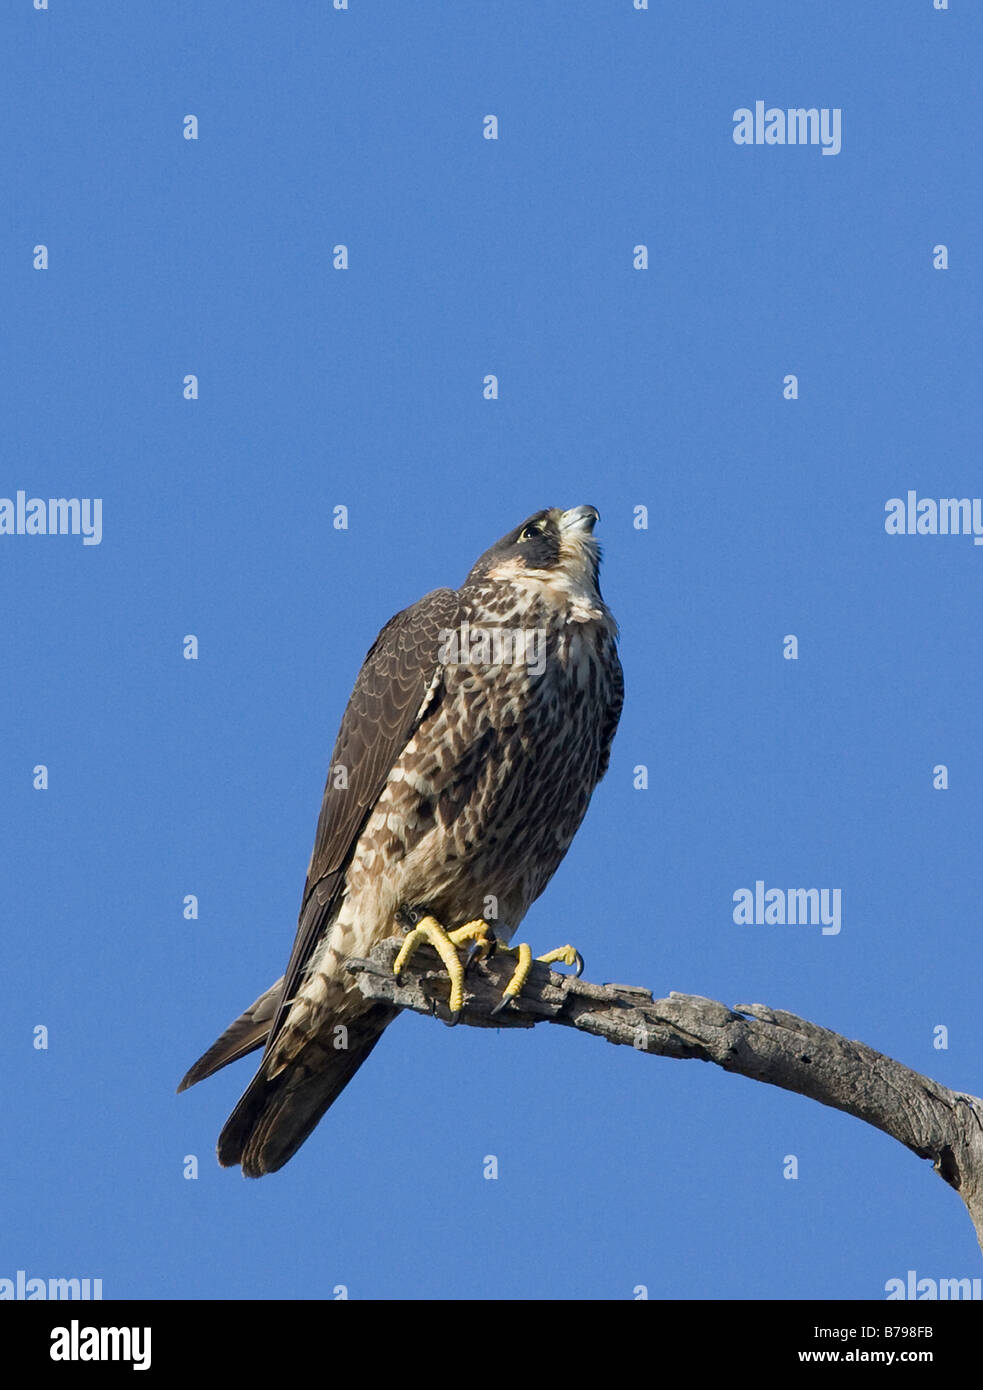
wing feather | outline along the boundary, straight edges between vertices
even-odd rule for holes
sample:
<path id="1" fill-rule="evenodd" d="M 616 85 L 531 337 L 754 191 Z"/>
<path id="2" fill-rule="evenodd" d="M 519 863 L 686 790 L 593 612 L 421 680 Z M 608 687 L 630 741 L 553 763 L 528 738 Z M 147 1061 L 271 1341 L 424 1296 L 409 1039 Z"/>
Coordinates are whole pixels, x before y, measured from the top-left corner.
<path id="1" fill-rule="evenodd" d="M 365 659 L 345 711 L 330 762 L 302 904 L 297 934 L 285 974 L 280 1003 L 267 1040 L 267 1053 L 276 1036 L 305 969 L 330 919 L 361 829 L 383 789 L 390 772 L 424 715 L 441 696 L 439 651 L 447 633 L 459 625 L 462 609 L 461 597 L 455 590 L 437 589 L 393 617 L 382 629 Z M 344 768 L 348 786 L 339 786 L 338 768 Z"/>

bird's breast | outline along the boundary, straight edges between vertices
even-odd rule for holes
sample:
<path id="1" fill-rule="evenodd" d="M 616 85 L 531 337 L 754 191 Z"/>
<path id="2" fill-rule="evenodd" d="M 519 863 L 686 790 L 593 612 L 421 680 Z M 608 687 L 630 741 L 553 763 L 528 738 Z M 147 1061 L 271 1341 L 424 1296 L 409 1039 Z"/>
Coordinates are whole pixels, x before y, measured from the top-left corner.
<path id="1" fill-rule="evenodd" d="M 475 614 L 449 639 L 443 651 L 441 690 L 391 770 L 386 786 L 364 830 L 347 877 L 351 895 L 386 915 L 399 903 L 421 904 L 451 925 L 488 913 L 514 927 L 560 863 L 583 817 L 600 772 L 606 714 L 613 695 L 614 636 L 603 619 L 570 622 L 542 609 L 510 624 L 502 614 Z"/>

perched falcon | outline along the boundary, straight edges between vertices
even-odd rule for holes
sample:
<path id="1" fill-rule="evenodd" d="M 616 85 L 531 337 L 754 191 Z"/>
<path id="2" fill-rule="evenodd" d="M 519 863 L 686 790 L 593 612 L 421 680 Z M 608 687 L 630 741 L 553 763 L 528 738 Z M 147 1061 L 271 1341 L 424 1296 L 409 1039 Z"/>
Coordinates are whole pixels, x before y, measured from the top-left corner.
<path id="1" fill-rule="evenodd" d="M 607 763 L 623 700 L 623 679 L 616 649 L 617 627 L 598 590 L 599 548 L 592 534 L 599 513 L 591 506 L 538 511 L 480 557 L 459 589 L 437 589 L 387 622 L 368 653 L 345 711 L 331 760 L 294 943 L 284 976 L 237 1019 L 183 1078 L 181 1090 L 265 1044 L 259 1069 L 221 1132 L 218 1160 L 253 1178 L 278 1169 L 293 1155 L 372 1050 L 398 1009 L 364 999 L 345 964 L 410 922 L 461 975 L 455 947 L 467 939 L 504 947 L 564 857 Z M 572 947 L 545 957 L 575 962 Z M 518 970 L 505 995 L 519 991 L 523 971 Z"/>

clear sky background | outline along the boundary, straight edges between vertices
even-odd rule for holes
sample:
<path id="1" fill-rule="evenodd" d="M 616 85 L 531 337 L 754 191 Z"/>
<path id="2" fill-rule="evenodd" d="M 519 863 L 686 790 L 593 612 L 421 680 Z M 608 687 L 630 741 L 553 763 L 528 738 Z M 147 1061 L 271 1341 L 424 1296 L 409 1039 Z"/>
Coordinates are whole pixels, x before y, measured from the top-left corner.
<path id="1" fill-rule="evenodd" d="M 980 994 L 982 554 L 969 537 L 886 535 L 887 499 L 980 495 L 980 217 L 978 106 L 983 13 L 963 2 L 940 14 L 929 0 L 770 0 L 633 8 L 631 1 L 292 3 L 19 0 L 4 5 L 0 307 L 4 430 L 0 494 L 103 498 L 103 538 L 0 536 L 4 1175 L 0 1275 L 102 1277 L 107 1298 L 397 1297 L 630 1299 L 639 1284 L 654 1298 L 879 1298 L 891 1277 L 980 1275 L 979 1252 L 963 1205 L 923 1161 L 852 1117 L 705 1065 L 650 1058 L 560 1029 L 489 1033 L 403 1016 L 288 1167 L 256 1183 L 216 1166 L 213 1144 L 256 1058 L 175 1096 L 186 1067 L 285 968 L 335 731 L 364 652 L 389 616 L 435 586 L 459 584 L 478 554 L 537 507 L 598 506 L 605 596 L 620 622 L 628 698 L 609 773 L 564 864 L 523 925 L 537 951 L 573 939 L 586 955 L 587 976 L 788 1009 L 867 1043 L 955 1088 L 983 1092 Z M 736 146 L 732 113 L 756 102 L 842 109 L 842 149 Z M 841 888 L 843 930 L 734 924 L 734 891 L 770 886 Z"/>

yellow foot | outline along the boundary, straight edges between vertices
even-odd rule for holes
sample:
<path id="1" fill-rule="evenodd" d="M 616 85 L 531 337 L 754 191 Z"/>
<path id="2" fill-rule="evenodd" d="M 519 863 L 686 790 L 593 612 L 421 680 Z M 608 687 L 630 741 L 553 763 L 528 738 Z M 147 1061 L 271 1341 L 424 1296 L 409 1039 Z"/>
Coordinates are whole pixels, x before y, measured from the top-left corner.
<path id="1" fill-rule="evenodd" d="M 456 948 L 468 942 L 473 943 L 469 959 L 478 953 L 483 958 L 496 947 L 488 922 L 478 918 L 448 933 L 433 916 L 425 916 L 406 936 L 393 966 L 393 973 L 397 978 L 422 942 L 427 942 L 436 950 L 447 970 L 450 982 L 449 1007 L 455 1023 L 463 1006 L 464 970 Z"/>
<path id="2" fill-rule="evenodd" d="M 393 965 L 393 972 L 397 979 L 422 942 L 426 942 L 434 948 L 447 970 L 450 982 L 449 1007 L 452 1017 L 452 1023 L 456 1023 L 463 1006 L 464 990 L 464 968 L 456 949 L 471 942 L 468 964 L 475 958 L 484 959 L 499 950 L 518 956 L 517 965 L 500 1001 L 492 1011 L 493 1016 L 502 1012 L 521 991 L 530 973 L 533 960 L 529 944 L 521 943 L 515 947 L 506 947 L 496 940 L 493 929 L 485 919 L 475 919 L 449 932 L 430 914 L 420 920 L 406 935 Z M 536 958 L 546 964 L 562 963 L 576 967 L 575 973 L 578 977 L 584 969 L 583 957 L 570 944 L 556 949 Z"/>
<path id="3" fill-rule="evenodd" d="M 518 956 L 518 962 L 501 1000 L 492 1011 L 492 1016 L 498 1015 L 518 996 L 527 980 L 532 966 L 531 948 L 525 943 L 520 943 L 517 947 L 499 948 L 510 951 Z M 540 962 L 550 964 L 559 962 L 576 967 L 575 974 L 579 977 L 582 973 L 584 966 L 583 958 L 577 950 L 570 945 L 565 945 L 536 958 Z"/>

